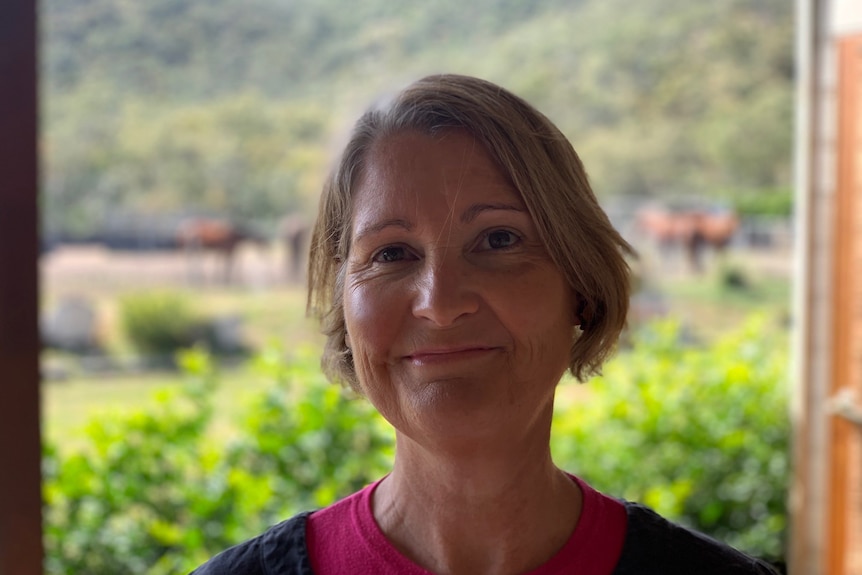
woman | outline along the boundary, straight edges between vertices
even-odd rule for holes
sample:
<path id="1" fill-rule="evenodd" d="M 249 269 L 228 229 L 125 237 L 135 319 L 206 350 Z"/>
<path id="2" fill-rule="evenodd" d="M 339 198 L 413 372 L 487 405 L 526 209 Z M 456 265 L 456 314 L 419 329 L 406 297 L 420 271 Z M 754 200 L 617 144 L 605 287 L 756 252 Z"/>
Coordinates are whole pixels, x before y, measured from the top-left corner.
<path id="1" fill-rule="evenodd" d="M 328 376 L 362 393 L 396 429 L 396 459 L 391 473 L 373 485 L 323 510 L 299 515 L 212 559 L 196 574 L 487 574 L 739 574 L 772 573 L 769 567 L 730 548 L 665 521 L 644 507 L 606 497 L 554 465 L 548 448 L 555 389 L 566 368 L 582 381 L 597 370 L 612 350 L 625 322 L 629 295 L 628 267 L 623 256 L 631 250 L 598 206 L 577 153 L 552 123 L 523 100 L 485 80 L 444 74 L 425 78 L 406 88 L 390 102 L 367 112 L 360 120 L 324 192 L 311 247 L 309 305 L 321 319 L 327 340 L 322 363 Z"/>

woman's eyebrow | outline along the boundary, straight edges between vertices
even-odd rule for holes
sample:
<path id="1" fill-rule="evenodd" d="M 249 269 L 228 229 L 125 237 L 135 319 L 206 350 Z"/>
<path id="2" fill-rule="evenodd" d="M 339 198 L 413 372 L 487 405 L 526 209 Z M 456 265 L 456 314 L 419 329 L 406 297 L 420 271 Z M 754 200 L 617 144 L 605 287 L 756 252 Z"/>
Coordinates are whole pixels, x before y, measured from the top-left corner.
<path id="1" fill-rule="evenodd" d="M 397 227 L 408 231 L 412 230 L 413 226 L 409 221 L 402 219 L 389 219 L 364 226 L 357 230 L 354 242 L 360 241 L 367 236 L 375 234 L 389 227 Z"/>
<path id="2" fill-rule="evenodd" d="M 496 203 L 494 204 L 474 204 L 469 207 L 461 214 L 460 219 L 463 224 L 467 224 L 471 222 L 480 214 L 487 211 L 498 210 L 522 212 L 526 211 L 524 207 L 513 204 Z"/>

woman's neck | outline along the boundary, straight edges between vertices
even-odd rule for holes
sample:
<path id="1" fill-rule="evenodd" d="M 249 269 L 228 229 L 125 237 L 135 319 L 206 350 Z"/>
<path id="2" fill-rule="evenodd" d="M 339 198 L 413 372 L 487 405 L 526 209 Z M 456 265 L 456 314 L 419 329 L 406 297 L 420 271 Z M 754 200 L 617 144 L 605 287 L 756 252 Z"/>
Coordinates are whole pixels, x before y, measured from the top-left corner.
<path id="1" fill-rule="evenodd" d="M 540 566 L 565 544 L 575 527 L 581 510 L 582 494 L 574 482 L 552 464 L 547 440 L 536 446 L 503 446 L 496 450 L 462 450 L 458 453 L 439 454 L 399 435 L 395 467 L 392 473 L 376 488 L 373 501 L 374 516 L 381 529 L 399 550 L 423 567 L 441 575 L 522 573 Z"/>

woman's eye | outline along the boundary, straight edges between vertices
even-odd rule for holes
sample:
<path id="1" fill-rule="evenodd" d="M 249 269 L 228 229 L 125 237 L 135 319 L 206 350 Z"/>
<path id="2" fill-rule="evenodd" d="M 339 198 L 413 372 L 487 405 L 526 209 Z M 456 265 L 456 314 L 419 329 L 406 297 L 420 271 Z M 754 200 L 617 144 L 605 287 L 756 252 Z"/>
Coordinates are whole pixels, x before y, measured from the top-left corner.
<path id="1" fill-rule="evenodd" d="M 495 250 L 507 248 L 517 243 L 520 238 L 515 234 L 509 231 L 503 230 L 496 230 L 487 234 L 484 242 L 484 247 L 487 249 Z"/>
<path id="2" fill-rule="evenodd" d="M 374 261 L 380 263 L 386 263 L 400 261 L 408 259 L 409 255 L 408 251 L 404 247 L 398 246 L 389 246 L 382 249 L 375 254 L 373 258 Z"/>

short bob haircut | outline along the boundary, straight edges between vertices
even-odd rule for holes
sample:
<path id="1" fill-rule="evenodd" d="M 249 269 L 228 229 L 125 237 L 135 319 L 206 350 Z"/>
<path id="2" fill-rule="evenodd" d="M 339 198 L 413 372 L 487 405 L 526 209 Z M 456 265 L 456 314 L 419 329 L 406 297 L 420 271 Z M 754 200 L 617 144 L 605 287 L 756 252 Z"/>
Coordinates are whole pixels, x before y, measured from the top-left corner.
<path id="1" fill-rule="evenodd" d="M 634 251 L 613 227 L 595 197 L 582 164 L 571 144 L 552 122 L 524 100 L 490 82 L 470 77 L 449 74 L 428 76 L 409 85 L 384 104 L 371 107 L 358 121 L 323 190 L 310 246 L 308 312 L 319 319 L 327 339 L 321 362 L 328 379 L 360 390 L 352 355 L 347 345 L 342 296 L 346 263 L 351 246 L 352 197 L 362 177 L 368 155 L 375 142 L 407 130 L 433 136 L 449 130 L 464 130 L 482 144 L 525 203 L 547 251 L 575 294 L 581 323 L 579 331 L 573 325 L 569 369 L 581 382 L 597 371 L 614 348 L 625 325 L 630 295 L 630 270 L 624 256 Z"/>

